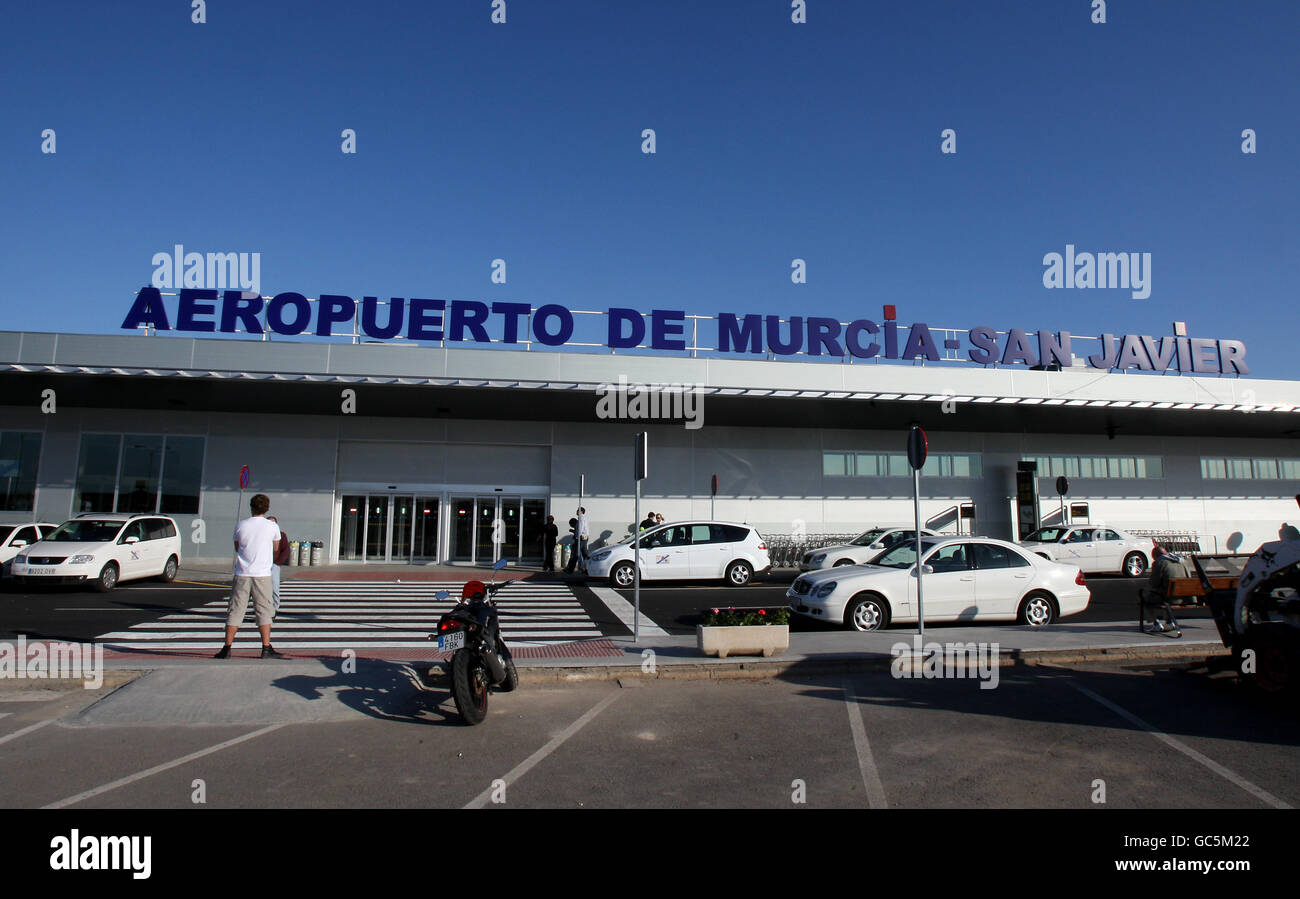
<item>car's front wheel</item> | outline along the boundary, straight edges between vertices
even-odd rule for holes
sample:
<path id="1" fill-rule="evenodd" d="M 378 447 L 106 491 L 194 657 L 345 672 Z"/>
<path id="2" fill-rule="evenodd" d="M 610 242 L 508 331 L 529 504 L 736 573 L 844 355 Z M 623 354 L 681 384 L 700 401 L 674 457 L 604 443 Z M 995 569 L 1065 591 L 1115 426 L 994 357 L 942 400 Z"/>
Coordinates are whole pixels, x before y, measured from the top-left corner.
<path id="1" fill-rule="evenodd" d="M 109 561 L 101 570 L 93 585 L 95 590 L 99 592 L 109 592 L 117 585 L 119 577 L 119 571 L 116 563 Z"/>
<path id="2" fill-rule="evenodd" d="M 1018 613 L 1018 620 L 1022 624 L 1034 627 L 1043 627 L 1052 623 L 1056 616 L 1055 603 L 1047 593 L 1036 592 L 1028 595 L 1022 600 Z"/>
<path id="3" fill-rule="evenodd" d="M 635 576 L 635 572 L 633 564 L 627 561 L 616 564 L 610 573 L 610 578 L 611 582 L 614 586 L 624 588 L 633 586 Z"/>
<path id="4" fill-rule="evenodd" d="M 883 598 L 874 594 L 863 594 L 852 599 L 847 606 L 844 618 L 846 625 L 858 631 L 870 631 L 881 630 L 888 626 L 889 618 L 889 607 Z"/>
<path id="5" fill-rule="evenodd" d="M 745 561 L 735 561 L 727 568 L 726 575 L 726 580 L 729 585 L 735 587 L 742 587 L 748 584 L 752 578 L 753 570 Z"/>
<path id="6" fill-rule="evenodd" d="M 176 578 L 178 570 L 178 558 L 173 554 L 168 560 L 162 572 L 159 576 L 159 580 L 165 583 L 170 583 Z"/>

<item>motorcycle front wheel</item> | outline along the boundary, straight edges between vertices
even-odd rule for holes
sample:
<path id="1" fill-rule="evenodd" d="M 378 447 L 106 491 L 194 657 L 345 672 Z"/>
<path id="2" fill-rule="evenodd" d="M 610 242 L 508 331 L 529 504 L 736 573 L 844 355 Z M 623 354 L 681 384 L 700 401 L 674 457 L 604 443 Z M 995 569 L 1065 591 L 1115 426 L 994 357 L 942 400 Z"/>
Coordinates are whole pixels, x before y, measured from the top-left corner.
<path id="1" fill-rule="evenodd" d="M 481 723 L 486 717 L 489 689 L 490 675 L 482 661 L 465 649 L 460 649 L 454 655 L 452 661 L 452 691 L 456 707 L 463 720 L 472 726 Z"/>

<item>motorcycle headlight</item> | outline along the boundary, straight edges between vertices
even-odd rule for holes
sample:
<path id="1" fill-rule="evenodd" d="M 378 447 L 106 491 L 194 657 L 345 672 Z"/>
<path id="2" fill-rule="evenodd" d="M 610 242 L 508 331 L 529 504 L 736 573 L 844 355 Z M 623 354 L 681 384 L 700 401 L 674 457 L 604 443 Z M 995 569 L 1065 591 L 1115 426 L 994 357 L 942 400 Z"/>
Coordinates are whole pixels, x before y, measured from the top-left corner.
<path id="1" fill-rule="evenodd" d="M 68 561 L 69 564 L 77 565 L 80 564 L 86 564 L 94 561 L 94 556 L 86 554 L 72 556 Z"/>
<path id="2" fill-rule="evenodd" d="M 814 556 L 811 561 L 815 564 L 819 564 L 825 561 L 827 554 L 825 553 L 821 553 Z"/>
<path id="3" fill-rule="evenodd" d="M 825 598 L 831 594 L 836 588 L 837 584 L 833 581 L 829 581 L 819 586 L 814 593 L 814 597 L 820 599 Z"/>

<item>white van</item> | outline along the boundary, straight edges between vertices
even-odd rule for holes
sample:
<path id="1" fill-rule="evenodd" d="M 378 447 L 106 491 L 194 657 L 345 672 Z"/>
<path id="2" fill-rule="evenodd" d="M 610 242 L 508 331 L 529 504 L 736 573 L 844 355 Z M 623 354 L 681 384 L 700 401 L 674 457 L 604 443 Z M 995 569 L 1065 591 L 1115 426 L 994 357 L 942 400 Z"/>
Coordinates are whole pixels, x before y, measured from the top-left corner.
<path id="1" fill-rule="evenodd" d="M 174 519 L 156 515 L 103 514 L 88 513 L 65 522 L 38 542 L 23 549 L 12 561 L 11 574 L 16 584 L 89 584 L 102 593 L 111 590 L 120 582 L 153 576 L 167 583 L 175 579 L 182 557 L 182 543 Z"/>

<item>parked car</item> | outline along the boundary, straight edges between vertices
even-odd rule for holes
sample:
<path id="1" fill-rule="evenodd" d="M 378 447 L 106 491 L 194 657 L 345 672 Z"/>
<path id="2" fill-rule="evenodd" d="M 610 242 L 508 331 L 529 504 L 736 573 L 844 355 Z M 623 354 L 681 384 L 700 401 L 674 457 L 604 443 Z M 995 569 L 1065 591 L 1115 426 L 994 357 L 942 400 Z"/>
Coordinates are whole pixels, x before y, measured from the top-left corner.
<path id="1" fill-rule="evenodd" d="M 1135 536 L 1113 528 L 1086 525 L 1043 527 L 1027 536 L 1019 545 L 1042 557 L 1078 566 L 1086 573 L 1121 573 L 1131 577 L 1140 577 L 1148 570 L 1152 558 L 1154 543 L 1151 538 Z"/>
<path id="2" fill-rule="evenodd" d="M 645 580 L 681 579 L 702 580 L 725 580 L 730 586 L 743 586 L 749 583 L 755 573 L 765 573 L 772 568 L 766 544 L 754 527 L 729 522 L 688 521 L 675 522 L 640 532 L 640 560 L 641 578 Z M 631 587 L 634 578 L 633 537 L 629 536 L 615 545 L 594 551 L 588 559 L 588 576 L 607 577 L 614 587 Z"/>
<path id="3" fill-rule="evenodd" d="M 883 528 L 877 527 L 863 533 L 849 543 L 822 547 L 805 552 L 798 567 L 802 571 L 866 563 L 903 540 L 915 541 L 916 529 L 903 527 Z M 921 529 L 922 536 L 935 536 L 936 532 L 926 529 Z"/>
<path id="4" fill-rule="evenodd" d="M 13 559 L 11 572 L 15 582 L 22 584 L 89 584 L 101 592 L 107 592 L 123 581 L 153 577 L 169 582 L 175 578 L 182 558 L 182 543 L 174 520 L 165 516 L 118 514 L 85 514 L 62 524 L 35 544 L 23 548 Z"/>
<path id="5" fill-rule="evenodd" d="M 10 573 L 10 564 L 13 558 L 20 550 L 37 542 L 58 527 L 54 523 L 34 522 L 14 525 L 0 525 L 0 577 L 8 577 Z"/>
<path id="6" fill-rule="evenodd" d="M 1080 568 L 1046 560 L 1006 541 L 981 537 L 937 536 L 922 538 L 922 595 L 926 622 L 1014 620 L 1037 628 L 1086 609 L 1091 596 Z M 917 621 L 916 547 L 913 542 L 901 542 L 868 565 L 826 569 L 799 575 L 786 594 L 790 609 L 798 614 L 864 631 L 883 629 L 892 623 Z"/>

